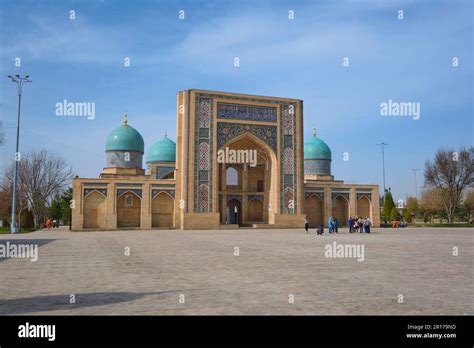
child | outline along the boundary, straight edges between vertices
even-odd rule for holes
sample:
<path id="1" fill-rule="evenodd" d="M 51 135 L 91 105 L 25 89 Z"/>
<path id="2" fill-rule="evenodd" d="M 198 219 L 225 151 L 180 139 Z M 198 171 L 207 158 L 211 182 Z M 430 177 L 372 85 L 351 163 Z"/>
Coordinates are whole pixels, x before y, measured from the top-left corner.
<path id="1" fill-rule="evenodd" d="M 324 233 L 324 229 L 322 224 L 320 224 L 317 229 L 317 235 L 322 235 Z"/>

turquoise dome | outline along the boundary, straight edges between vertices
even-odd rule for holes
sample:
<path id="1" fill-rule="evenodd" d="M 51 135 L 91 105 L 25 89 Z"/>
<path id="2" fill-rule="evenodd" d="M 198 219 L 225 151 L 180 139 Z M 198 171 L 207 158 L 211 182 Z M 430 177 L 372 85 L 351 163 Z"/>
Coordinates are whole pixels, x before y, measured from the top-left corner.
<path id="1" fill-rule="evenodd" d="M 330 148 L 324 141 L 317 137 L 314 131 L 313 138 L 309 141 L 304 143 L 304 160 L 331 160 L 332 157 Z"/>
<path id="2" fill-rule="evenodd" d="M 122 126 L 118 127 L 109 134 L 106 140 L 106 151 L 134 151 L 144 153 L 144 141 L 142 136 L 137 130 L 130 126 L 125 122 Z"/>
<path id="3" fill-rule="evenodd" d="M 165 135 L 163 139 L 159 140 L 153 144 L 147 153 L 146 160 L 147 163 L 152 162 L 176 162 L 176 143 L 170 139 Z"/>

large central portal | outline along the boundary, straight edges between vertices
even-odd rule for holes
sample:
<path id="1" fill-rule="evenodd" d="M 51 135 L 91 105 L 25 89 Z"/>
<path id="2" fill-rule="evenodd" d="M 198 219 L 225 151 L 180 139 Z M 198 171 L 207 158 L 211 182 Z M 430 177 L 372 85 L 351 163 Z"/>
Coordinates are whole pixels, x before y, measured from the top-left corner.
<path id="1" fill-rule="evenodd" d="M 276 205 L 276 178 L 272 177 L 272 170 L 276 174 L 276 157 L 272 150 L 263 142 L 255 136 L 249 133 L 245 133 L 233 139 L 219 149 L 236 156 L 226 156 L 224 163 L 219 163 L 219 184 L 221 224 L 237 224 L 241 225 L 264 224 L 269 224 Z"/>

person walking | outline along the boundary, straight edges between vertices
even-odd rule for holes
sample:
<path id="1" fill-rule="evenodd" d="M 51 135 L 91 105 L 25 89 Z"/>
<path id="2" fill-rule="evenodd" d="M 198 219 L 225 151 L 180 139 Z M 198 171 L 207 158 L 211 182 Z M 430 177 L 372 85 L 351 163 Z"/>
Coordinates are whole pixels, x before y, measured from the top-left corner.
<path id="1" fill-rule="evenodd" d="M 334 232 L 337 233 L 338 233 L 338 231 L 339 223 L 337 218 L 334 218 L 334 222 L 333 220 L 334 226 Z"/>
<path id="2" fill-rule="evenodd" d="M 359 217 L 357 222 L 358 222 L 359 229 L 359 233 L 362 233 L 363 229 L 363 221 L 361 217 Z"/>
<path id="3" fill-rule="evenodd" d="M 349 233 L 352 233 L 353 232 L 353 228 L 354 222 L 352 218 L 353 217 L 349 217 L 348 222 L 349 229 Z"/>
<path id="4" fill-rule="evenodd" d="M 304 220 L 304 227 L 307 235 L 309 226 L 309 221 L 306 217 Z"/>

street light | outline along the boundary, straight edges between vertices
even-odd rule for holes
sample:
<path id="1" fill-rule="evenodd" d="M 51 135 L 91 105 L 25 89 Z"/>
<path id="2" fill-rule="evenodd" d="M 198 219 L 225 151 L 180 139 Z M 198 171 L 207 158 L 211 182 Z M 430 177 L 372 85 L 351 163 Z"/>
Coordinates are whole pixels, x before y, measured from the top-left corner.
<path id="1" fill-rule="evenodd" d="M 385 196 L 386 185 L 385 184 L 385 169 L 384 152 L 384 147 L 388 145 L 390 145 L 383 142 L 379 144 L 376 144 L 381 147 L 382 152 L 383 170 L 383 180 L 384 196 Z"/>
<path id="2" fill-rule="evenodd" d="M 417 175 L 416 175 L 419 170 L 418 168 L 412 168 L 413 173 L 414 171 L 415 185 L 415 197 L 418 198 L 417 187 Z"/>
<path id="3" fill-rule="evenodd" d="M 15 214 L 16 210 L 16 202 L 17 198 L 16 196 L 17 184 L 18 164 L 20 159 L 19 154 L 19 140 L 20 118 L 22 88 L 23 84 L 27 83 L 32 82 L 29 78 L 29 74 L 24 77 L 20 77 L 20 75 L 16 74 L 15 77 L 9 76 L 7 77 L 17 84 L 18 100 L 17 130 L 16 143 L 15 164 L 13 184 L 12 214 L 11 233 L 13 234 L 19 232 L 19 227 L 16 223 L 16 218 Z"/>

